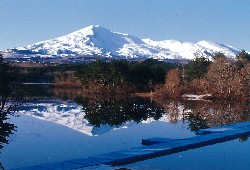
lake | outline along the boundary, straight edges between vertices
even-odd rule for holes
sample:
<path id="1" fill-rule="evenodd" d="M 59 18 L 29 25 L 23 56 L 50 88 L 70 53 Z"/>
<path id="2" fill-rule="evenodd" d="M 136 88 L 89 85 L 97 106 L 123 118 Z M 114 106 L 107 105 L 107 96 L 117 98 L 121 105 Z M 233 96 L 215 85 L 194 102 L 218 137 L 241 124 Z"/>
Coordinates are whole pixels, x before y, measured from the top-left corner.
<path id="1" fill-rule="evenodd" d="M 232 103 L 223 101 L 217 102 L 206 101 L 186 100 L 175 101 L 171 100 L 154 100 L 136 97 L 121 96 L 117 97 L 101 96 L 82 96 L 80 92 L 76 90 L 72 90 L 52 89 L 47 86 L 40 86 L 36 85 L 31 88 L 28 84 L 25 89 L 29 98 L 24 104 L 18 107 L 18 112 L 13 115 L 8 116 L 9 119 L 0 121 L 5 124 L 1 130 L 0 151 L 0 162 L 5 169 L 9 169 L 32 166 L 45 163 L 50 163 L 89 156 L 141 146 L 142 139 L 158 137 L 177 139 L 192 137 L 196 135 L 196 131 L 203 128 L 242 122 L 250 120 L 250 107 L 248 103 Z M 243 137 L 240 139 L 231 141 L 201 148 L 186 151 L 124 166 L 133 169 L 201 169 L 228 169 L 229 166 L 236 167 L 232 169 L 247 169 L 250 165 L 248 162 L 250 155 L 247 151 L 250 149 L 250 143 L 247 137 Z"/>

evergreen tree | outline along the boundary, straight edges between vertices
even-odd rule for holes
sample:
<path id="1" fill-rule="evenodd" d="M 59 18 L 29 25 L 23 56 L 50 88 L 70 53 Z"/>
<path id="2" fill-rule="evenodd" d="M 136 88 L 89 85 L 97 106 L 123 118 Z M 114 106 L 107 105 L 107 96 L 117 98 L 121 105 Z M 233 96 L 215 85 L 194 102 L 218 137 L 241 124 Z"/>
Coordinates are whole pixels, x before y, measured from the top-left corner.
<path id="1" fill-rule="evenodd" d="M 245 66 L 249 63 L 250 63 L 250 54 L 249 54 L 244 50 L 243 50 L 236 56 L 237 60 L 237 65 L 241 68 Z"/>
<path id="2" fill-rule="evenodd" d="M 204 57 L 196 57 L 195 59 L 188 63 L 188 65 L 186 67 L 186 77 L 187 81 L 192 81 L 194 79 L 200 79 L 202 78 L 207 74 L 208 68 L 211 62 L 206 58 Z"/>
<path id="3" fill-rule="evenodd" d="M 127 84 L 138 87 L 138 90 L 145 91 L 149 91 L 149 86 L 152 87 L 152 85 L 159 83 L 164 83 L 164 78 L 166 73 L 169 69 L 174 67 L 174 64 L 167 63 L 159 61 L 152 59 L 148 59 L 141 62 L 135 62 L 123 61 L 123 60 L 107 62 L 97 61 L 90 63 L 81 71 L 76 73 L 76 76 L 80 78 L 84 86 L 88 89 L 90 81 L 92 85 L 97 84 L 108 87 L 114 87 L 122 85 Z"/>
<path id="4" fill-rule="evenodd" d="M 16 109 L 16 107 L 18 103 L 19 102 L 15 100 L 17 95 L 16 94 L 15 90 L 16 90 L 15 82 L 17 74 L 15 73 L 13 68 L 7 63 L 5 63 L 2 54 L 0 54 L 0 149 L 1 149 L 5 146 L 2 144 L 5 144 L 9 142 L 8 138 L 10 134 L 12 134 L 16 127 L 15 125 L 10 123 L 6 121 L 8 118 L 8 114 L 13 113 Z M 0 161 L 0 169 L 4 169 L 2 165 Z"/>
<path id="5" fill-rule="evenodd" d="M 12 67 L 7 63 L 4 60 L 2 54 L 0 54 L 0 114 L 7 114 L 15 110 L 15 107 L 17 103 L 16 98 L 20 96 L 19 95 L 17 92 L 18 91 L 17 86 L 17 76 L 18 78 L 17 70 L 13 67 Z M 10 98 L 12 102 L 7 105 L 7 104 L 10 100 Z"/>

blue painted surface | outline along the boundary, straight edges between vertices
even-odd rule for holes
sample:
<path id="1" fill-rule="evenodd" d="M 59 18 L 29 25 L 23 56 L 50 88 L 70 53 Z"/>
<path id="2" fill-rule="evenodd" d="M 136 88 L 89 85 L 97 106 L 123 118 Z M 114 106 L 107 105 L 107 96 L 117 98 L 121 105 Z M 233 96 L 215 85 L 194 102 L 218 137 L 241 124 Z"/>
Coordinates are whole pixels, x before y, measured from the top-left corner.
<path id="1" fill-rule="evenodd" d="M 64 161 L 62 162 L 47 164 L 40 165 L 32 167 L 17 169 L 21 170 L 25 169 L 30 170 L 42 168 L 46 169 L 68 169 L 66 170 L 88 167 L 101 164 L 112 165 L 117 166 L 158 157 L 171 154 L 180 152 L 205 146 L 211 145 L 228 141 L 233 140 L 245 135 L 250 135 L 250 122 L 243 122 L 245 123 L 234 124 L 212 128 L 205 129 L 198 131 L 201 135 L 189 138 L 183 139 L 173 139 L 173 140 L 161 138 L 156 138 L 146 139 L 147 142 L 151 141 L 152 143 L 150 145 L 137 147 L 125 150 L 98 155 L 81 159 Z"/>

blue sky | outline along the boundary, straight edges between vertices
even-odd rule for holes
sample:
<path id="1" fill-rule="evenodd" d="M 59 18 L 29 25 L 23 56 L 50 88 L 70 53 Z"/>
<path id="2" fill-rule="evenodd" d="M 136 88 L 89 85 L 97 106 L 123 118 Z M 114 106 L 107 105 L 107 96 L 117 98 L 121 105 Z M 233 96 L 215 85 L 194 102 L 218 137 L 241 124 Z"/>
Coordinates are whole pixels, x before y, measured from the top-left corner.
<path id="1" fill-rule="evenodd" d="M 114 31 L 135 35 L 141 38 L 149 38 L 157 40 L 175 39 L 185 41 L 197 42 L 201 40 L 207 40 L 222 43 L 250 51 L 250 0 L 0 0 L 0 49 L 13 48 L 11 47 L 23 46 L 44 40 L 58 37 L 80 29 L 90 25 L 100 25 Z"/>

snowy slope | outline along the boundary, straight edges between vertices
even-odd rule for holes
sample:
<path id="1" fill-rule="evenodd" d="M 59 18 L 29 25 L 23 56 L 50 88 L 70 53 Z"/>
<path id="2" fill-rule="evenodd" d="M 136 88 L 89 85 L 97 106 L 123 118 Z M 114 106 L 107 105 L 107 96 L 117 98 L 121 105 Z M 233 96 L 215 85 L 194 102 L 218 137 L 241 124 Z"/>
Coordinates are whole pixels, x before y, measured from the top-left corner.
<path id="1" fill-rule="evenodd" d="M 114 32 L 100 26 L 90 26 L 61 37 L 45 41 L 40 42 L 24 47 L 19 47 L 15 49 L 8 50 L 8 52 L 15 51 L 15 54 L 19 52 L 40 55 L 44 55 L 52 57 L 57 56 L 65 57 L 70 56 L 99 55 L 111 57 L 113 56 L 117 57 L 130 58 L 144 58 L 167 59 L 192 59 L 196 56 L 203 56 L 210 57 L 217 52 L 223 52 L 226 56 L 234 58 L 240 51 L 239 49 L 229 46 L 212 42 L 205 41 L 201 41 L 197 43 L 185 42 L 174 40 L 155 41 L 150 39 L 141 39 L 135 36 L 121 33 Z"/>
<path id="2" fill-rule="evenodd" d="M 92 136 L 93 134 L 92 132 L 93 128 L 84 117 L 85 115 L 83 111 L 82 112 L 82 107 L 79 106 L 75 103 L 71 101 L 64 101 L 60 100 L 56 101 L 52 100 L 42 100 L 32 103 L 26 103 L 26 105 L 18 107 L 19 113 L 19 114 L 23 114 L 27 115 L 32 116 L 39 119 L 48 121 L 63 125 L 68 127 L 74 130 L 78 131 L 87 135 Z"/>

